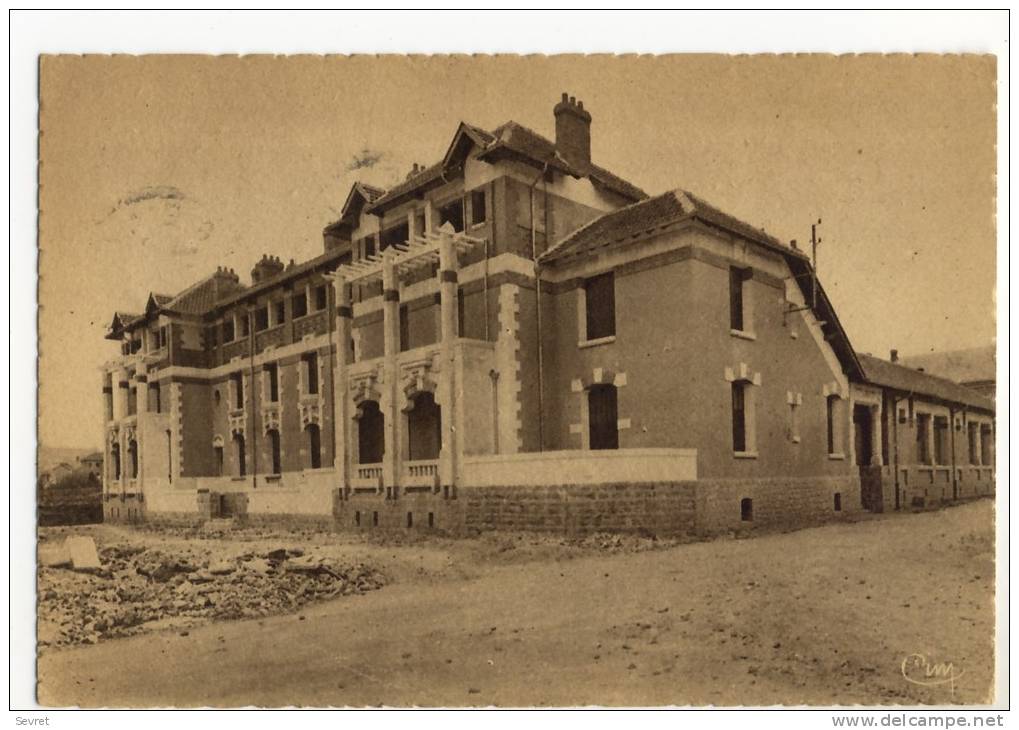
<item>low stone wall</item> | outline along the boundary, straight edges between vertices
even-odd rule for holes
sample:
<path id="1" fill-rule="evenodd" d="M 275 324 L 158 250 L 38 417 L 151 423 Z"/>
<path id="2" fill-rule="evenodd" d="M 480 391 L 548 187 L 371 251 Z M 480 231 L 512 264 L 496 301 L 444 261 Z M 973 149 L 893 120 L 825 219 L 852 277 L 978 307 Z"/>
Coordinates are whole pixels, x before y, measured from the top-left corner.
<path id="1" fill-rule="evenodd" d="M 490 487 L 463 490 L 465 528 L 482 530 L 532 530 L 576 534 L 605 531 L 614 532 L 633 532 L 661 535 L 688 534 L 694 532 L 696 520 L 696 482 L 680 483 L 631 483 L 623 484 Z"/>
<path id="2" fill-rule="evenodd" d="M 752 527 L 777 527 L 816 524 L 862 511 L 860 481 L 859 476 L 843 476 L 831 477 L 820 476 L 801 478 L 737 479 L 706 479 L 697 482 L 697 518 L 696 531 L 701 534 L 709 534 Z M 744 500 L 750 500 L 750 520 L 744 520 Z"/>
<path id="3" fill-rule="evenodd" d="M 358 531 L 376 529 L 411 529 L 434 530 L 457 534 L 464 529 L 464 503 L 456 491 L 436 493 L 430 492 L 403 492 L 394 497 L 385 493 L 352 493 L 341 497 L 338 489 L 334 495 L 333 512 L 336 529 Z"/>

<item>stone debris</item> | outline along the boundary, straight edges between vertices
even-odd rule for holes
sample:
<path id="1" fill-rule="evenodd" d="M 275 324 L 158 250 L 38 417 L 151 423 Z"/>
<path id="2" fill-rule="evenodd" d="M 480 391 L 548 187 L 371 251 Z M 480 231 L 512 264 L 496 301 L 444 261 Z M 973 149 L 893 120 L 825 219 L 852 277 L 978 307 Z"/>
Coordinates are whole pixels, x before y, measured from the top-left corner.
<path id="1" fill-rule="evenodd" d="M 182 547 L 173 552 L 165 548 L 112 544 L 97 552 L 94 563 L 89 563 L 87 551 L 76 546 L 78 564 L 40 561 L 38 572 L 39 620 L 38 637 L 39 647 L 87 644 L 167 627 L 181 628 L 209 621 L 249 618 L 295 612 L 308 603 L 375 590 L 385 585 L 385 577 L 373 566 L 360 562 L 332 560 L 323 556 L 305 555 L 303 550 L 286 548 L 245 553 L 231 558 L 215 554 L 207 547 Z M 80 573 L 76 564 L 97 566 Z M 59 551 L 47 545 L 47 553 L 56 556 Z M 75 565 L 73 571 L 58 566 L 63 564 Z"/>

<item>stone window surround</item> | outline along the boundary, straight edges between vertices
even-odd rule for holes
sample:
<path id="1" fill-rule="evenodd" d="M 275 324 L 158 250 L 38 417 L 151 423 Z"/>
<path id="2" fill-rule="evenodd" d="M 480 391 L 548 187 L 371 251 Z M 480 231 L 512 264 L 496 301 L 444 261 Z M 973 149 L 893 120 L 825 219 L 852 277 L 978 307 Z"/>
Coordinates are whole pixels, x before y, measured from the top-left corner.
<path id="1" fill-rule="evenodd" d="M 744 451 L 733 451 L 734 458 L 741 459 L 756 459 L 760 455 L 757 450 L 756 429 L 755 389 L 760 387 L 762 383 L 761 372 L 753 372 L 745 362 L 741 362 L 737 367 L 726 367 L 723 374 L 724 380 L 730 387 L 726 397 L 726 402 L 731 396 L 731 384 L 738 382 L 743 382 L 754 387 L 744 388 L 744 433 L 745 447 Z"/>
<path id="2" fill-rule="evenodd" d="M 835 450 L 827 454 L 829 461 L 845 460 L 847 417 L 844 412 L 846 404 L 850 403 L 849 393 L 843 385 L 837 381 L 823 384 L 821 391 L 822 399 L 825 410 L 825 423 L 827 420 L 828 396 L 834 396 L 839 407 L 835 408 L 832 417 L 832 425 L 833 431 L 832 440 Z M 851 412 L 847 418 L 851 419 Z"/>

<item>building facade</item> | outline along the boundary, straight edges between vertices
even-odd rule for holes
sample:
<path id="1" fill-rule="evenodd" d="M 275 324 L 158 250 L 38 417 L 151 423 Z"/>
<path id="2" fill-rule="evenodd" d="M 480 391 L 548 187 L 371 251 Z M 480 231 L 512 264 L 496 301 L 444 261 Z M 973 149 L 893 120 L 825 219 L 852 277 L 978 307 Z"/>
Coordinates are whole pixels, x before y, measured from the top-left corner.
<path id="1" fill-rule="evenodd" d="M 389 191 L 355 183 L 337 220 L 324 229 L 324 253 L 300 265 L 265 254 L 252 270 L 250 286 L 224 268 L 175 296 L 151 294 L 142 314 L 115 314 L 107 337 L 121 343 L 121 354 L 104 367 L 105 502 L 108 519 L 201 519 L 229 515 L 320 520 L 347 527 L 526 528 L 572 531 L 615 529 L 662 533 L 705 532 L 831 518 L 863 508 L 862 467 L 855 450 L 864 432 L 884 436 L 887 429 L 860 430 L 857 405 L 877 399 L 867 416 L 883 424 L 887 386 L 868 378 L 804 254 L 680 189 L 652 197 L 590 160 L 591 114 L 566 94 L 554 110 L 555 142 L 511 121 L 490 132 L 461 122 L 439 164 L 415 169 Z M 868 453 L 885 465 L 885 442 L 873 438 Z M 980 417 L 990 424 L 994 407 L 984 402 Z"/>

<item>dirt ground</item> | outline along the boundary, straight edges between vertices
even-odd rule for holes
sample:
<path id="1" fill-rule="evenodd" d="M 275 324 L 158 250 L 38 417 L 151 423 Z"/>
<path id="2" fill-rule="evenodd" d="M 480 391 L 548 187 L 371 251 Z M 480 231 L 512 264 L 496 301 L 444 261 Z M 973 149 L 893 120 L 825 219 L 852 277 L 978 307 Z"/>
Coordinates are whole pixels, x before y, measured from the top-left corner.
<path id="1" fill-rule="evenodd" d="M 376 537 L 246 530 L 224 533 L 138 530 L 108 526 L 47 531 L 48 541 L 70 534 L 92 534 L 101 545 L 136 545 L 168 552 L 201 548 L 215 555 L 241 555 L 294 547 L 346 565 L 365 565 L 382 575 L 377 589 L 307 602 L 286 613 L 241 620 L 216 620 L 214 615 L 186 616 L 187 626 L 144 625 L 138 636 L 102 639 L 93 645 L 40 648 L 38 700 L 46 706 L 127 707 L 172 706 L 602 706 L 979 703 L 990 701 L 994 674 L 994 502 L 984 500 L 936 512 L 891 515 L 791 532 L 689 544 L 603 536 L 577 540 L 527 535 L 490 535 L 462 540 L 400 535 Z M 951 662 L 953 682 L 935 674 L 924 669 Z"/>

